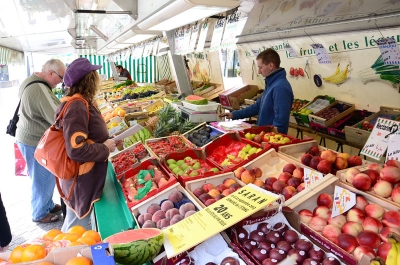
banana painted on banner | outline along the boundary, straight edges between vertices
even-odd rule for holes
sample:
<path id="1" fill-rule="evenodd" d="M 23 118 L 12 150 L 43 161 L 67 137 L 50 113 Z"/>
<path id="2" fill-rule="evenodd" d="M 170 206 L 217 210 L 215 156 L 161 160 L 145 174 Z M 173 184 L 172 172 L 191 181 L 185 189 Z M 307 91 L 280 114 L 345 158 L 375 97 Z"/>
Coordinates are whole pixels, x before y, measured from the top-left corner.
<path id="1" fill-rule="evenodd" d="M 329 78 L 324 78 L 325 81 L 328 82 L 338 85 L 343 83 L 347 80 L 348 74 L 349 65 L 347 65 L 345 69 L 343 71 L 336 75 L 332 77 L 333 76 L 327 77 Z"/>
<path id="2" fill-rule="evenodd" d="M 330 76 L 323 78 L 323 80 L 328 81 L 329 81 L 333 78 L 337 76 L 340 72 L 340 64 L 339 62 L 334 73 Z"/>

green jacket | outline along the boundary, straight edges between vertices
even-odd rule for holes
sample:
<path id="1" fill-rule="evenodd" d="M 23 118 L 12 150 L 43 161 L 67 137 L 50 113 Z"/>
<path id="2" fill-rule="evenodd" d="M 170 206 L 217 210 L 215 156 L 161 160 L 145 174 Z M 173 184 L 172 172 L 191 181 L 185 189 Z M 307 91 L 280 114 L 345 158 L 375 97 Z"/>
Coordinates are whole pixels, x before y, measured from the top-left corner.
<path id="1" fill-rule="evenodd" d="M 24 80 L 20 87 L 18 95 L 21 100 L 19 120 L 17 124 L 16 136 L 16 140 L 30 146 L 36 146 L 44 133 L 54 122 L 54 115 L 57 108 L 60 103 L 59 99 L 53 94 L 50 88 L 43 84 L 39 83 L 32 84 L 25 89 L 25 86 L 30 82 L 38 80 L 46 82 L 45 80 L 33 74 Z"/>

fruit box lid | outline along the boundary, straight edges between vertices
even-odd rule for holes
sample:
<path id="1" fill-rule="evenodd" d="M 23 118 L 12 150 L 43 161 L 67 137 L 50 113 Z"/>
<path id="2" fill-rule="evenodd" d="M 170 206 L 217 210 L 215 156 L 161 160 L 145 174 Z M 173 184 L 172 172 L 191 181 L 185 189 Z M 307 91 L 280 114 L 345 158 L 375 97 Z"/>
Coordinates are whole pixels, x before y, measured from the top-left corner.
<path id="1" fill-rule="evenodd" d="M 210 177 L 223 172 L 223 168 L 215 163 L 211 160 L 205 157 L 203 150 L 195 149 L 189 149 L 191 150 L 186 150 L 179 152 L 170 153 L 164 157 L 161 157 L 160 160 L 166 171 L 173 177 L 177 178 L 180 183 L 185 187 L 186 182 L 192 180 Z M 211 168 L 217 168 L 220 172 L 213 172 L 207 171 L 202 174 L 194 176 L 178 176 L 174 174 L 167 164 L 168 159 L 173 159 L 177 161 L 179 160 L 183 160 L 187 157 L 191 157 L 193 159 L 198 159 L 203 161 Z"/>
<path id="2" fill-rule="evenodd" d="M 126 202 L 129 208 L 130 208 L 142 202 L 147 200 L 152 197 L 171 186 L 177 183 L 177 180 L 169 175 L 166 170 L 159 162 L 156 158 L 150 158 L 137 165 L 137 166 L 125 172 L 123 178 L 120 179 L 121 187 L 126 200 Z M 166 184 L 160 188 L 155 189 L 147 193 L 146 196 L 139 200 L 133 202 L 128 199 L 128 191 L 124 188 L 123 183 L 125 179 L 133 177 L 135 174 L 139 173 L 140 170 L 144 170 L 148 168 L 151 165 L 156 166 L 162 173 L 164 175 L 168 178 L 168 180 L 167 184 Z"/>

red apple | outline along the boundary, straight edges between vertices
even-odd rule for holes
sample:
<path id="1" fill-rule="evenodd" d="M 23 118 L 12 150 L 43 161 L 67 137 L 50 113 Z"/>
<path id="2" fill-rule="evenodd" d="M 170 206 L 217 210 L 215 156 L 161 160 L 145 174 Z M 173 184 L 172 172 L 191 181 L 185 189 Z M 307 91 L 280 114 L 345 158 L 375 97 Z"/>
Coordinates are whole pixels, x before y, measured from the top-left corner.
<path id="1" fill-rule="evenodd" d="M 303 180 L 304 176 L 304 168 L 296 168 L 293 172 L 293 177 L 297 178 L 301 180 Z"/>
<path id="2" fill-rule="evenodd" d="M 349 167 L 353 167 L 362 165 L 362 161 L 361 157 L 357 156 L 350 156 L 348 160 L 348 163 Z"/>
<path id="3" fill-rule="evenodd" d="M 271 186 L 272 188 L 273 183 L 278 179 L 274 177 L 270 177 L 265 180 L 265 184 Z"/>
<path id="4" fill-rule="evenodd" d="M 293 187 L 296 188 L 302 183 L 300 179 L 298 178 L 293 177 L 289 179 L 287 183 L 288 185 Z"/>
<path id="5" fill-rule="evenodd" d="M 288 180 L 293 176 L 291 174 L 287 172 L 285 172 L 281 173 L 278 177 L 278 180 L 280 180 L 286 184 L 287 184 Z"/>
<path id="6" fill-rule="evenodd" d="M 293 173 L 293 172 L 296 168 L 296 166 L 294 164 L 290 163 L 289 163 L 285 165 L 282 170 L 284 172 L 288 172 L 291 176 Z"/>
<path id="7" fill-rule="evenodd" d="M 306 154 L 308 153 L 304 154 L 301 156 L 301 160 L 302 164 L 307 165 L 305 166 L 310 166 L 310 162 L 313 156 L 310 154 Z"/>
<path id="8" fill-rule="evenodd" d="M 309 166 L 314 169 L 317 169 L 317 167 L 319 163 L 321 160 L 322 159 L 318 156 L 314 156 L 313 158 L 312 156 Z"/>
<path id="9" fill-rule="evenodd" d="M 374 232 L 367 230 L 363 230 L 365 231 L 361 231 L 356 237 L 359 245 L 365 245 L 370 247 L 374 249 L 379 247 L 378 246 L 381 244 L 381 240 L 378 234 Z"/>
<path id="10" fill-rule="evenodd" d="M 352 185 L 357 189 L 362 191 L 366 191 L 370 189 L 371 187 L 371 178 L 367 175 L 363 173 L 360 173 L 355 176 L 354 177 Z"/>
<path id="11" fill-rule="evenodd" d="M 325 206 L 329 208 L 331 208 L 333 204 L 333 196 L 331 194 L 323 193 L 319 195 L 317 199 L 317 205 L 320 206 Z"/>
<path id="12" fill-rule="evenodd" d="M 320 154 L 320 151 L 318 147 L 317 146 L 313 146 L 311 147 L 310 147 L 308 151 L 309 153 L 310 154 L 314 156 L 316 156 Z"/>
<path id="13" fill-rule="evenodd" d="M 338 238 L 338 246 L 342 248 L 344 250 L 349 253 L 352 253 L 359 244 L 358 244 L 357 240 L 354 236 L 347 234 L 340 234 Z"/>
<path id="14" fill-rule="evenodd" d="M 327 149 L 329 150 L 326 150 L 322 151 L 320 156 L 322 160 L 326 160 L 330 162 L 331 164 L 335 162 L 337 154 L 333 152 L 334 151 Z"/>
<path id="15" fill-rule="evenodd" d="M 324 174 L 329 174 L 331 172 L 332 168 L 332 163 L 330 161 L 326 160 L 321 160 L 318 164 L 317 166 L 317 170 Z"/>

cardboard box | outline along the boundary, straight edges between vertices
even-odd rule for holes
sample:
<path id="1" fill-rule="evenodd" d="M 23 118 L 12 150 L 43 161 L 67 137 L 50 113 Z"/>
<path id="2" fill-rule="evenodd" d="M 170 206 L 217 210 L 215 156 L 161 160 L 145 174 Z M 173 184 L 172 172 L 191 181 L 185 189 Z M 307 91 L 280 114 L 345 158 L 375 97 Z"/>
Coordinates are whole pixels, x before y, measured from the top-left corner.
<path id="1" fill-rule="evenodd" d="M 259 90 L 258 86 L 254 85 L 244 85 L 227 90 L 220 94 L 219 95 L 220 102 L 223 107 L 227 109 L 233 109 L 238 110 L 240 109 L 240 105 L 244 103 L 244 99 L 248 99 L 254 97 L 259 91 Z"/>
<path id="2" fill-rule="evenodd" d="M 224 85 L 222 84 L 217 86 L 213 89 L 214 90 L 208 91 L 208 92 L 201 95 L 203 97 L 207 99 L 207 100 L 211 100 L 217 98 L 224 90 Z"/>
<path id="3" fill-rule="evenodd" d="M 400 109 L 398 108 L 385 106 L 381 106 L 380 111 L 366 118 L 353 126 L 345 126 L 345 130 L 346 140 L 350 142 L 353 142 L 359 144 L 364 145 L 368 139 L 371 133 L 370 131 L 364 130 L 358 127 L 360 123 L 361 124 L 365 121 L 371 122 L 376 121 L 378 117 L 397 118 L 400 113 Z"/>
<path id="4" fill-rule="evenodd" d="M 328 95 L 322 96 L 324 95 L 320 95 L 316 97 L 306 105 L 300 109 L 298 112 L 294 111 L 292 113 L 298 125 L 308 127 L 310 127 L 309 115 L 305 114 L 300 112 L 300 110 L 305 109 L 306 109 L 312 104 L 319 99 L 324 99 L 329 100 L 330 103 L 333 103 L 335 100 L 335 98 L 327 96 Z"/>
<path id="5" fill-rule="evenodd" d="M 303 209 L 307 209 L 311 211 L 317 206 L 317 199 L 320 194 L 325 193 L 332 194 L 334 193 L 335 185 L 346 189 L 356 194 L 364 196 L 368 202 L 378 204 L 382 206 L 386 210 L 393 210 L 398 211 L 398 206 L 384 202 L 369 194 L 367 194 L 352 187 L 345 185 L 337 178 L 332 175 L 325 177 L 330 179 L 324 182 L 320 186 L 313 188 L 312 192 L 309 193 L 290 206 L 294 210 L 298 212 Z M 301 223 L 301 232 L 308 237 L 320 247 L 325 250 L 336 254 L 338 258 L 347 264 L 352 265 L 370 265 L 370 261 L 368 257 L 364 256 L 360 261 L 356 260 L 354 256 L 348 253 L 332 242 L 328 240 L 319 233 L 315 231 L 303 223 Z"/>
<path id="6" fill-rule="evenodd" d="M 128 128 L 128 126 L 124 120 L 121 117 L 117 116 L 113 118 L 107 123 L 107 127 L 109 128 L 109 134 L 110 136 L 114 135 L 118 133 L 120 133 Z M 118 126 L 110 127 L 113 123 L 114 123 L 118 124 L 116 125 Z"/>
<path id="7" fill-rule="evenodd" d="M 340 101 L 337 100 L 331 104 L 327 107 L 314 114 L 310 114 L 309 117 L 310 123 L 310 127 L 313 128 L 313 123 L 321 125 L 325 127 L 327 127 L 346 116 L 355 110 L 355 105 L 353 104 Z M 343 111 L 339 114 L 332 118 L 328 120 L 324 118 L 316 116 L 323 111 L 323 110 L 328 109 L 335 107 L 336 104 L 345 104 L 349 106 L 349 108 Z"/>

